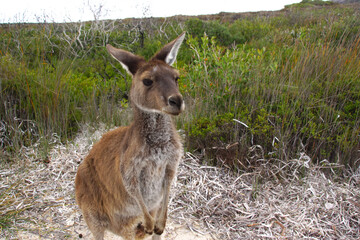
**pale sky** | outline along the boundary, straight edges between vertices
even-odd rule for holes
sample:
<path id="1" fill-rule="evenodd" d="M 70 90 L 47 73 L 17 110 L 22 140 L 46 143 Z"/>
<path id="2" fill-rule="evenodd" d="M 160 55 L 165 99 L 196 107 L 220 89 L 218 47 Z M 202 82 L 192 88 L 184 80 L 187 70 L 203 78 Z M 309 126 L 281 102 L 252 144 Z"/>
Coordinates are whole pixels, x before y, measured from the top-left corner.
<path id="1" fill-rule="evenodd" d="M 95 16 L 99 19 L 120 19 L 134 17 L 165 17 L 177 15 L 190 15 L 213 14 L 221 12 L 243 12 L 269 10 L 280 10 L 286 5 L 294 3 L 301 2 L 301 0 L 222 0 L 218 1 L 204 0 L 180 0 L 176 1 L 166 0 L 55 0 L 7 0 L 2 5 L 0 9 L 0 23 L 17 22 L 73 22 L 89 20 L 94 20 Z"/>

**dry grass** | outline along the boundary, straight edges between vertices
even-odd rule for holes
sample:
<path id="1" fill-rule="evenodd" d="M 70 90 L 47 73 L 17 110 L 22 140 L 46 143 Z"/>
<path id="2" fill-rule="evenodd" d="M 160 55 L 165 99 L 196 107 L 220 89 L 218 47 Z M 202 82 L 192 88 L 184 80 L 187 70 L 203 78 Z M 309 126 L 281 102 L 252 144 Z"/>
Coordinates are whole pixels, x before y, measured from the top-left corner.
<path id="1" fill-rule="evenodd" d="M 337 178 L 329 177 L 319 170 L 319 166 L 312 165 L 310 159 L 304 154 L 297 159 L 287 162 L 281 162 L 275 159 L 264 160 L 261 146 L 255 146 L 251 149 L 252 155 L 247 157 L 258 166 L 246 173 L 236 173 L 226 167 L 220 168 L 201 165 L 199 159 L 187 152 L 179 168 L 178 178 L 173 188 L 169 214 L 172 221 L 186 226 L 194 232 L 210 234 L 215 239 L 360 239 L 360 175 L 355 173 L 347 178 Z M 73 142 L 64 145 L 57 142 L 50 152 L 47 159 L 40 159 L 36 150 L 37 144 L 31 148 L 23 148 L 20 154 L 24 159 L 20 163 L 0 167 L 0 223 L 2 227 L 0 234 L 0 239 L 78 239 L 81 232 L 77 231 L 82 218 L 74 199 L 74 179 L 78 165 L 93 144 L 105 131 L 105 127 L 101 126 L 93 133 L 86 127 Z M 327 167 L 329 172 L 339 166 L 330 165 L 324 162 L 322 167 Z"/>
<path id="2" fill-rule="evenodd" d="M 299 159 L 287 163 L 264 162 L 251 173 L 236 174 L 224 168 L 218 168 L 199 165 L 197 158 L 188 153 L 179 170 L 178 181 L 175 188 L 176 192 L 171 207 L 171 216 L 177 219 L 182 223 L 186 223 L 188 219 L 194 217 L 202 222 L 209 231 L 220 239 L 360 239 L 360 192 L 354 176 L 351 181 L 335 182 L 328 178 L 315 166 L 309 166 L 310 160 L 304 155 Z M 279 176 L 286 171 L 288 173 L 286 178 Z M 306 173 L 300 173 L 303 169 Z"/>

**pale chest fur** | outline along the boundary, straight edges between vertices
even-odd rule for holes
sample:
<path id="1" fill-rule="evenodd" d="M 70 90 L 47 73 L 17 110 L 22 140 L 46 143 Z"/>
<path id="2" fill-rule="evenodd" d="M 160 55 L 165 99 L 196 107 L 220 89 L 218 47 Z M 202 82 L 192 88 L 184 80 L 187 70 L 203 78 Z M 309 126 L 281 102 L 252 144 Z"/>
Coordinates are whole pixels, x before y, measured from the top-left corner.
<path id="1" fill-rule="evenodd" d="M 131 192 L 139 185 L 145 204 L 149 210 L 151 210 L 158 207 L 163 197 L 163 185 L 167 167 L 176 170 L 182 154 L 182 148 L 175 147 L 170 141 L 169 143 L 160 148 L 151 148 L 145 147 L 140 150 L 137 155 L 132 159 L 133 165 L 124 172 L 124 185 L 129 192 Z M 142 212 L 136 202 L 129 199 L 129 204 L 127 211 L 129 215 L 137 215 Z M 137 179 L 134 179 L 135 175 Z"/>
<path id="2" fill-rule="evenodd" d="M 162 198 L 162 189 L 164 178 L 165 178 L 166 168 L 176 169 L 180 158 L 180 149 L 176 149 L 173 144 L 169 143 L 164 147 L 150 150 L 151 154 L 147 158 L 143 159 L 141 164 L 143 167 L 139 168 L 139 177 L 140 189 L 144 199 L 146 205 L 150 208 L 157 204 Z"/>
<path id="3" fill-rule="evenodd" d="M 182 145 L 179 140 L 179 137 L 176 131 L 174 131 L 170 118 L 164 118 L 156 114 L 147 116 L 141 129 L 141 132 L 145 140 L 144 144 L 131 159 L 131 163 L 127 169 L 123 169 L 124 184 L 127 190 L 131 193 L 139 185 L 145 204 L 149 210 L 156 208 L 160 203 L 163 197 L 163 186 L 167 168 L 176 171 L 179 161 L 183 153 Z M 140 212 L 140 210 L 135 203 L 133 207 L 127 209 L 132 209 L 131 214 L 136 214 Z"/>

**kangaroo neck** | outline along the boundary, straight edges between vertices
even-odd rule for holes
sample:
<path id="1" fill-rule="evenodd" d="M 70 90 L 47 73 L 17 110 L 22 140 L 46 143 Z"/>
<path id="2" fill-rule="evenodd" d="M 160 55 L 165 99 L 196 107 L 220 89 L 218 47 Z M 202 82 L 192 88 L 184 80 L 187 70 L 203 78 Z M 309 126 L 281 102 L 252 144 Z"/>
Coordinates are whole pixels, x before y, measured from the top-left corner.
<path id="1" fill-rule="evenodd" d="M 134 124 L 141 138 L 146 142 L 144 143 L 152 147 L 159 147 L 163 146 L 168 143 L 173 139 L 174 130 L 172 121 L 171 116 L 162 113 L 152 112 L 142 110 L 135 106 L 133 106 L 134 110 Z"/>

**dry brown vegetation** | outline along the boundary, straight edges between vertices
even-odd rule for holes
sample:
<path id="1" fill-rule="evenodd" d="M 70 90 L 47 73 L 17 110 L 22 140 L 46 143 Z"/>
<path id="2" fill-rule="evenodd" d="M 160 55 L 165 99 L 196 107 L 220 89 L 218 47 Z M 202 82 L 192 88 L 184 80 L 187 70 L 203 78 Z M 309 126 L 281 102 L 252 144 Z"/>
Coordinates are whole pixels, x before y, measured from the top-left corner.
<path id="1" fill-rule="evenodd" d="M 200 235 L 205 235 L 214 239 L 359 239 L 360 235 L 360 172 L 350 174 L 347 179 L 337 179 L 326 175 L 322 169 L 333 170 L 339 166 L 323 163 L 322 167 L 313 165 L 308 156 L 302 155 L 292 161 L 284 162 L 273 160 L 273 162 L 265 161 L 262 157 L 262 150 L 260 146 L 254 146 L 249 150 L 252 154 L 246 157 L 259 163 L 258 167 L 247 173 L 239 174 L 225 166 L 221 168 L 199 164 L 202 160 L 187 152 L 180 165 L 177 180 L 173 188 L 169 215 L 171 224 L 180 224 Z M 104 125 L 98 128 L 84 127 L 73 142 L 63 145 L 54 136 L 55 146 L 50 151 L 48 159 L 44 162 L 37 153 L 38 144 L 20 151 L 23 161 L 0 168 L 0 177 L 1 200 L 0 205 L 1 216 L 0 221 L 1 226 L 0 239 L 78 239 L 80 235 L 88 240 L 83 221 L 74 199 L 74 179 L 77 167 L 93 144 L 106 131 Z M 170 232 L 175 228 L 169 226 Z"/>

